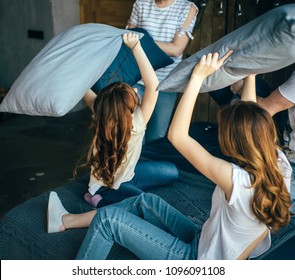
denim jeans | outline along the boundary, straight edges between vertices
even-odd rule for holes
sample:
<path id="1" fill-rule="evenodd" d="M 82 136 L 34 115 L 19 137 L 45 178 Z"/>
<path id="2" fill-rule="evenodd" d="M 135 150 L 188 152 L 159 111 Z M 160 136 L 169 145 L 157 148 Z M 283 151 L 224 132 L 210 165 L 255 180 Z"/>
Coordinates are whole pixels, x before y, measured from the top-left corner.
<path id="1" fill-rule="evenodd" d="M 173 164 L 169 162 L 161 161 L 143 161 L 139 160 L 135 168 L 135 174 L 132 180 L 121 184 L 118 190 L 101 187 L 96 193 L 101 195 L 103 199 L 98 203 L 97 208 L 101 207 L 122 201 L 124 199 L 129 197 L 136 196 L 151 188 L 162 185 L 166 185 L 170 183 L 177 178 L 179 173 L 177 167 Z"/>
<path id="2" fill-rule="evenodd" d="M 98 209 L 97 213 L 93 219 L 83 242 L 75 259 L 106 259 L 114 243 L 115 242 L 126 248 L 133 253 L 140 259 L 147 260 L 153 260 L 158 259 L 160 260 L 197 259 L 197 253 L 200 231 L 195 224 L 180 212 L 158 196 L 153 194 L 144 193 L 136 197 L 129 198 L 119 203 Z"/>
<path id="3" fill-rule="evenodd" d="M 162 138 L 166 136 L 171 119 L 173 113 L 177 98 L 177 92 L 159 92 L 158 99 L 154 110 L 150 120 L 148 122 L 144 140 L 145 143 L 149 143 L 155 140 Z M 144 85 L 137 84 L 132 87 L 137 88 L 139 96 L 143 97 L 144 89 L 145 89 Z"/>

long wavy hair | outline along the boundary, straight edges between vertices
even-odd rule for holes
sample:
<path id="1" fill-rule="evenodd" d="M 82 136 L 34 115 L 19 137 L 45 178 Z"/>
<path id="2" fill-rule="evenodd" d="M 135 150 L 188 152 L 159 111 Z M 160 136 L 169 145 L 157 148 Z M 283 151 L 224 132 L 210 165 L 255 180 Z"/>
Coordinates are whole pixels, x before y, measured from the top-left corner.
<path id="1" fill-rule="evenodd" d="M 219 111 L 218 118 L 219 141 L 222 152 L 227 156 L 231 157 L 236 164 L 245 170 L 250 174 L 251 182 L 254 192 L 250 207 L 258 220 L 266 224 L 269 229 L 276 231 L 280 228 L 288 224 L 290 220 L 290 196 L 287 190 L 283 176 L 278 164 L 278 157 L 277 134 L 276 127 L 270 114 L 254 102 L 248 101 L 238 101 L 233 104 L 226 106 Z"/>
<path id="2" fill-rule="evenodd" d="M 132 87 L 125 83 L 119 82 L 111 84 L 104 88 L 98 93 L 94 103 L 93 109 L 94 113 L 91 125 L 93 132 L 93 138 L 88 151 L 86 166 L 92 166 L 91 171 L 93 176 L 95 176 L 98 180 L 102 180 L 108 188 L 112 188 L 115 173 L 125 160 L 129 141 L 131 136 L 132 127 L 132 115 L 136 107 L 139 103 L 139 98 Z"/>

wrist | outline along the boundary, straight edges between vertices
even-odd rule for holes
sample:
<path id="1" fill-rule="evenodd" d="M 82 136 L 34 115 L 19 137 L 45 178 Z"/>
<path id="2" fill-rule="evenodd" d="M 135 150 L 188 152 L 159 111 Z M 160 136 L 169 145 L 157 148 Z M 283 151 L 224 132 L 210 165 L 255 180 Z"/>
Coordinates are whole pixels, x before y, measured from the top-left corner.
<path id="1" fill-rule="evenodd" d="M 138 41 L 131 49 L 132 52 L 134 52 L 140 48 L 141 46 L 140 41 Z"/>
<path id="2" fill-rule="evenodd" d="M 207 77 L 200 74 L 194 73 L 191 75 L 191 79 L 194 80 L 202 81 Z"/>

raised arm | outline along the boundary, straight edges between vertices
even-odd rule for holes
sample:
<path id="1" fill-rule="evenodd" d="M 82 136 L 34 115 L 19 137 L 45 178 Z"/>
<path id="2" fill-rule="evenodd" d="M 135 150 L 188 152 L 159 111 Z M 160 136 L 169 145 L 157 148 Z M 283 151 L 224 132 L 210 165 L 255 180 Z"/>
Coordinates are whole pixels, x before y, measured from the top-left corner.
<path id="1" fill-rule="evenodd" d="M 256 76 L 255 74 L 251 74 L 244 79 L 244 83 L 241 94 L 241 100 L 246 101 L 251 101 L 256 102 Z"/>
<path id="2" fill-rule="evenodd" d="M 203 80 L 219 68 L 232 52 L 231 50 L 222 59 L 218 59 L 218 53 L 206 55 L 208 56 L 203 56 L 200 61 L 193 70 L 192 75 L 178 105 L 168 132 L 168 138 L 175 147 L 190 163 L 204 175 L 222 188 L 225 192 L 227 199 L 229 199 L 232 191 L 232 168 L 231 164 L 221 159 L 214 157 L 208 152 L 194 139 L 189 136 L 189 128 L 193 111 Z"/>
<path id="3" fill-rule="evenodd" d="M 189 41 L 189 38 L 187 34 L 180 31 L 175 33 L 174 39 L 173 41 L 169 43 L 156 41 L 156 44 L 168 55 L 173 57 L 177 57 L 181 54 L 182 54 L 187 45 Z M 183 25 L 184 30 L 188 29 L 195 17 L 198 11 L 194 5 L 191 5 L 190 8 L 188 15 Z"/>
<path id="4" fill-rule="evenodd" d="M 277 113 L 290 108 L 294 106 L 295 104 L 294 94 L 295 90 L 295 71 L 294 71 L 288 80 L 277 88 L 268 96 L 264 98 L 259 98 L 256 102 L 260 105 L 265 109 L 272 115 L 274 115 Z"/>
<path id="5" fill-rule="evenodd" d="M 158 96 L 158 92 L 156 89 L 158 85 L 158 80 L 154 70 L 141 46 L 138 34 L 134 33 L 130 33 L 122 35 L 124 42 L 132 51 L 139 68 L 145 87 L 145 89 L 140 107 L 145 123 L 148 123 L 149 120 L 155 107 Z"/>
<path id="6" fill-rule="evenodd" d="M 95 100 L 97 96 L 90 88 L 86 93 L 83 98 L 84 101 L 92 112 L 93 112 L 93 105 Z"/>

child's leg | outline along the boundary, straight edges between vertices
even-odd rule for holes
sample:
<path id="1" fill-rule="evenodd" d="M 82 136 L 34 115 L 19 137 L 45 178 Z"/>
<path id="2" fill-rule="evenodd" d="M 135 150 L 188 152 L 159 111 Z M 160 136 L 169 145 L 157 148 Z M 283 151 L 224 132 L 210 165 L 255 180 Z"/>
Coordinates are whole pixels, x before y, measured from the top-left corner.
<path id="1" fill-rule="evenodd" d="M 156 186 L 165 185 L 170 183 L 178 177 L 179 173 L 177 167 L 173 164 L 169 162 L 159 161 L 139 161 L 135 168 L 135 174 L 132 180 L 121 184 L 120 188 L 116 190 L 110 189 L 104 187 L 100 188 L 97 194 L 101 195 L 103 199 L 99 201 L 96 207 L 98 208 L 102 207 L 119 202 L 129 197 L 136 196 L 140 194 L 144 191 L 151 188 Z"/>
<path id="2" fill-rule="evenodd" d="M 64 215 L 62 220 L 64 225 L 65 229 L 76 228 L 87 228 L 91 224 L 92 220 L 95 215 L 97 211 L 96 210 L 92 210 L 92 211 L 85 212 L 80 214 L 68 214 Z"/>
<path id="3" fill-rule="evenodd" d="M 102 196 L 102 198 L 99 202 L 96 207 L 98 208 L 102 207 L 119 202 L 125 199 L 130 197 L 137 196 L 143 192 L 131 183 L 127 182 L 122 184 L 121 185 L 118 190 L 113 189 L 109 189 L 104 187 L 101 187 L 96 194 L 98 194 Z"/>
<path id="4" fill-rule="evenodd" d="M 91 211 L 79 214 L 70 214 L 63 206 L 56 192 L 51 192 L 49 196 L 47 215 L 47 229 L 48 233 L 61 232 L 67 229 L 74 228 L 78 228 L 89 227 L 92 220 L 96 213 L 96 210 Z"/>
<path id="5" fill-rule="evenodd" d="M 148 194 L 142 194 L 137 197 L 127 199 L 117 204 L 99 209 L 90 227 L 77 255 L 77 259 L 106 259 L 114 241 L 128 249 L 141 259 L 195 259 L 197 255 L 197 251 L 198 237 L 199 233 L 196 226 L 182 214 L 170 205 L 156 195 Z"/>
<path id="6" fill-rule="evenodd" d="M 92 195 L 91 193 L 87 192 L 84 196 L 84 200 L 89 204 L 94 207 L 96 207 L 100 201 L 101 199 L 102 201 L 102 196 L 99 194 Z"/>
<path id="7" fill-rule="evenodd" d="M 164 161 L 138 161 L 138 162 L 135 168 L 135 175 L 130 183 L 134 184 L 138 188 L 144 191 L 153 187 L 162 185 L 166 185 L 177 179 L 179 174 L 177 167 L 173 163 Z"/>
<path id="8" fill-rule="evenodd" d="M 185 242 L 190 242 L 193 238 L 197 229 L 196 225 L 182 213 L 172 206 L 166 201 L 157 195 L 149 193 L 142 193 L 141 195 L 127 199 L 114 205 L 133 214 L 142 218 L 150 223 L 175 236 L 181 239 Z"/>

